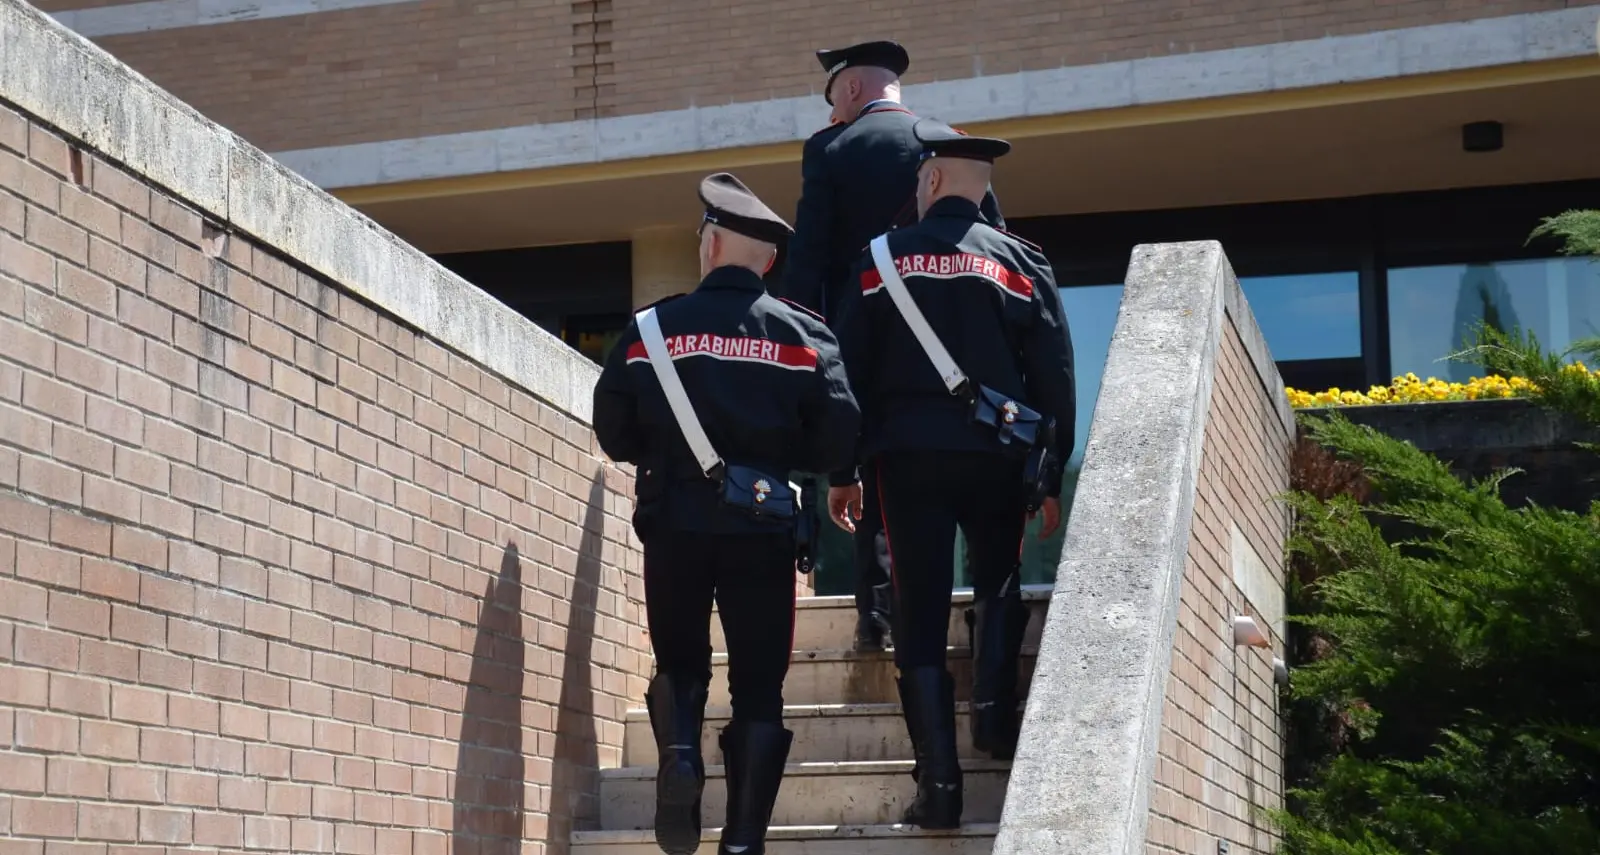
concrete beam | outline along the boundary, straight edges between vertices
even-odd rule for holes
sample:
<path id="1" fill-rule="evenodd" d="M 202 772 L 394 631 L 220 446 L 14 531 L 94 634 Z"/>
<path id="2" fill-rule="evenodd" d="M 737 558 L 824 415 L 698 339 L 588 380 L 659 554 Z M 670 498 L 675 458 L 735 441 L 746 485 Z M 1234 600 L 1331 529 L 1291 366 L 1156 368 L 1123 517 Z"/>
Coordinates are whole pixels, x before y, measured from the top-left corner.
<path id="1" fill-rule="evenodd" d="M 0 98 L 188 202 L 220 226 L 249 235 L 586 424 L 590 421 L 597 366 L 542 329 L 226 129 L 209 120 L 64 25 L 20 0 L 0 0 Z"/>
<path id="2" fill-rule="evenodd" d="M 1264 93 L 1589 56 L 1596 52 L 1598 6 L 1585 7 L 1309 40 L 910 85 L 903 91 L 906 105 L 919 113 L 958 123 L 987 122 Z M 480 175 L 804 141 L 827 123 L 828 106 L 815 96 L 694 107 L 673 111 L 279 152 L 274 156 L 322 187 L 347 188 L 438 178 Z"/>

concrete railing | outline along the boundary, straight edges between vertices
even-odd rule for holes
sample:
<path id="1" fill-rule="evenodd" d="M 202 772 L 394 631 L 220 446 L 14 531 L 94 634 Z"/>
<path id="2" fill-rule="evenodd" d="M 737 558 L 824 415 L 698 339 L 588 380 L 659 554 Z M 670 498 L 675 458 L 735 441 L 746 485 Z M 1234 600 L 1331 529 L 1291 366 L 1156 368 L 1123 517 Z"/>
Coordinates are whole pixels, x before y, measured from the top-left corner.
<path id="1" fill-rule="evenodd" d="M 1276 497 L 1287 489 L 1292 415 L 1274 364 L 1220 244 L 1209 242 L 1136 247 L 1094 415 L 997 840 L 996 855 L 1134 855 L 1147 852 L 1217 852 L 1226 840 L 1235 852 L 1272 852 L 1272 835 L 1255 810 L 1282 803 L 1282 726 L 1273 679 L 1272 653 L 1283 651 L 1284 551 L 1290 515 Z M 1251 615 L 1270 637 L 1271 650 L 1234 647 L 1232 619 Z"/>

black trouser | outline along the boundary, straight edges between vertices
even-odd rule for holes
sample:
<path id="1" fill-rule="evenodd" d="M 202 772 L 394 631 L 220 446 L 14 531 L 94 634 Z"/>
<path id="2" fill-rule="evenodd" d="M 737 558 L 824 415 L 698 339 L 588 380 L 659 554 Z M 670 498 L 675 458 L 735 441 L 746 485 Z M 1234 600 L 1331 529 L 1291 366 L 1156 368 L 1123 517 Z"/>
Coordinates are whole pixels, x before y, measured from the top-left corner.
<path id="1" fill-rule="evenodd" d="M 755 722 L 782 721 L 782 689 L 792 652 L 795 597 L 795 545 L 791 534 L 713 534 L 660 530 L 643 538 L 647 621 L 658 672 L 709 684 L 711 668 L 710 619 L 714 601 L 722 621 L 729 659 L 729 686 L 734 719 Z"/>
<path id="2" fill-rule="evenodd" d="M 1014 597 L 1023 531 L 1026 524 L 1021 461 L 984 453 L 907 451 L 883 453 L 875 460 L 883 521 L 893 562 L 895 661 L 902 673 L 916 667 L 945 667 L 954 572 L 954 545 L 958 525 L 965 535 L 975 600 L 993 599 L 1004 585 Z"/>
<path id="3" fill-rule="evenodd" d="M 862 496 L 862 518 L 857 522 L 854 537 L 854 569 L 856 577 L 856 604 L 858 613 L 864 616 L 872 612 L 889 619 L 893 612 L 889 549 L 884 530 L 882 513 L 879 504 L 876 468 L 870 465 L 861 468 Z"/>

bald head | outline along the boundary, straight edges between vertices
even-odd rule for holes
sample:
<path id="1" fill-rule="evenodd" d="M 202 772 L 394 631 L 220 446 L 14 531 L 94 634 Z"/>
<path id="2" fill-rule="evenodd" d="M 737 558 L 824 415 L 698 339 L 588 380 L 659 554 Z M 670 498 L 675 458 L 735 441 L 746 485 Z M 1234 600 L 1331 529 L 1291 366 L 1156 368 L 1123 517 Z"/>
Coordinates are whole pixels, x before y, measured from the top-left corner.
<path id="1" fill-rule="evenodd" d="M 900 85 L 897 75 L 891 70 L 875 66 L 854 66 L 842 70 L 833 80 L 830 91 L 833 102 L 832 118 L 840 122 L 851 122 L 866 104 L 876 100 L 900 101 Z"/>
<path id="2" fill-rule="evenodd" d="M 744 267 L 763 277 L 771 268 L 776 257 L 777 247 L 773 245 L 707 222 L 702 229 L 699 254 L 702 279 L 714 269 L 726 266 Z"/>
<path id="3" fill-rule="evenodd" d="M 929 207 L 942 198 L 953 196 L 967 199 L 975 204 L 981 204 L 990 186 L 993 166 L 990 162 L 958 157 L 935 157 L 924 161 L 918 172 L 917 202 L 919 219 L 925 215 Z"/>

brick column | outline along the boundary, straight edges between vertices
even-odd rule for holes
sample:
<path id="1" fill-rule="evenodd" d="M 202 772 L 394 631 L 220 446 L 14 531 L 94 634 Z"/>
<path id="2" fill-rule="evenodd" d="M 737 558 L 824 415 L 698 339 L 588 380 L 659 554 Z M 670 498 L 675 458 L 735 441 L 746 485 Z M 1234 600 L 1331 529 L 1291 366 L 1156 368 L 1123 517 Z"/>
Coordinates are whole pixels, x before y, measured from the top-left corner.
<path id="1" fill-rule="evenodd" d="M 698 240 L 692 227 L 688 223 L 640 230 L 634 233 L 632 240 L 632 304 L 635 309 L 672 294 L 685 293 L 695 288 L 700 280 L 698 254 Z"/>

